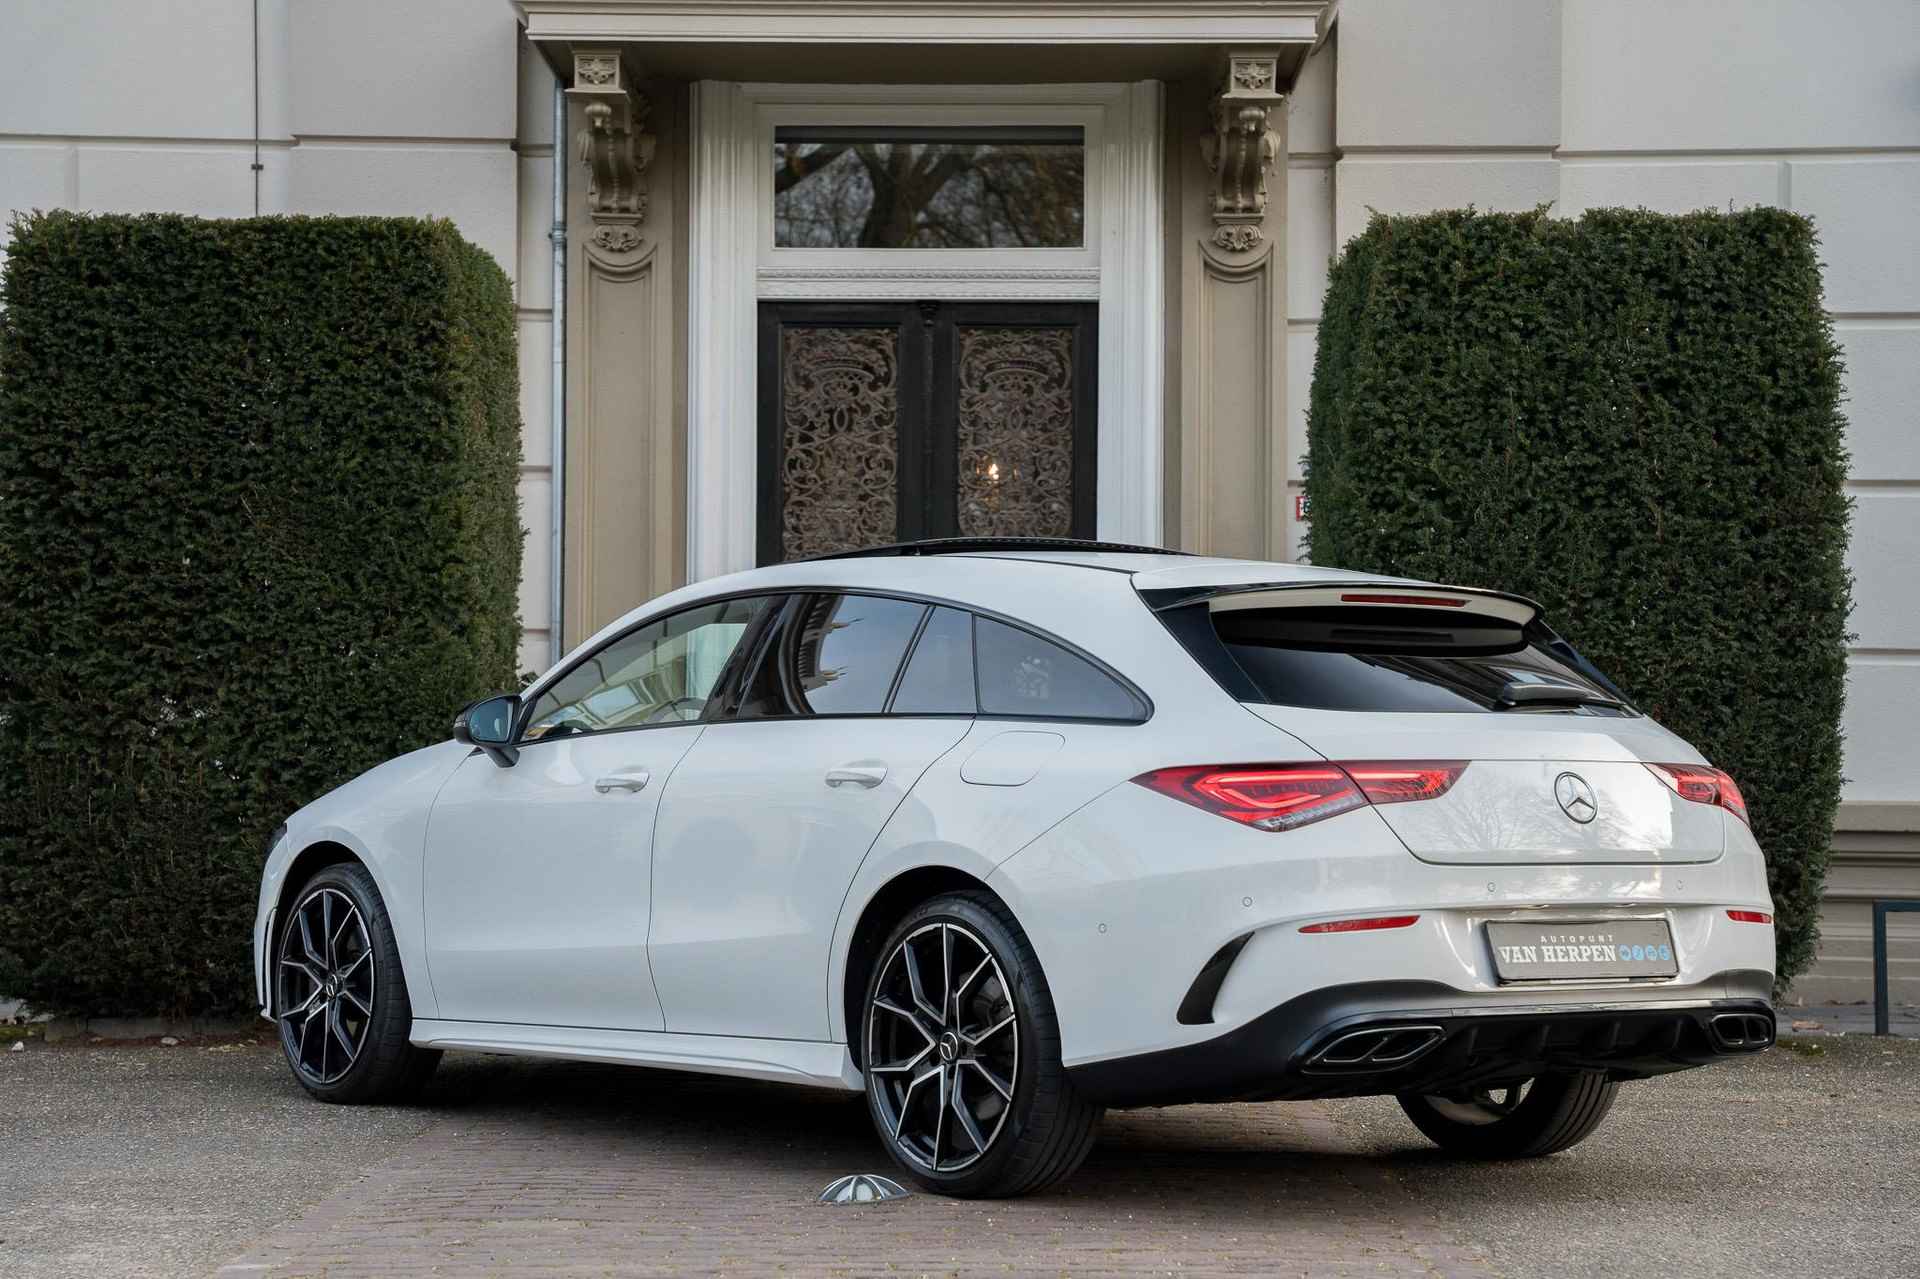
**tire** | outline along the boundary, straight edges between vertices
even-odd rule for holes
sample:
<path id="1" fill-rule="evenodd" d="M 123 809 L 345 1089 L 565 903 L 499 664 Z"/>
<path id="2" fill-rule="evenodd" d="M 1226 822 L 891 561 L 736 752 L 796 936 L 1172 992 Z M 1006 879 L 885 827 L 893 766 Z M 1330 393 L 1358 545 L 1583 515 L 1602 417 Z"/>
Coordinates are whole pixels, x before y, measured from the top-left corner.
<path id="1" fill-rule="evenodd" d="M 1548 1155 L 1572 1147 L 1596 1130 L 1611 1108 L 1620 1084 L 1592 1071 L 1545 1074 L 1525 1082 L 1523 1093 L 1515 1100 L 1511 1089 L 1483 1090 L 1468 1097 L 1450 1098 L 1403 1093 L 1398 1099 L 1408 1118 L 1429 1138 L 1449 1153 L 1480 1159 L 1516 1159 Z"/>
<path id="2" fill-rule="evenodd" d="M 1009 1197 L 1038 1191 L 1072 1174 L 1091 1150 L 1103 1109 L 1076 1093 L 1061 1063 L 1059 1028 L 1049 990 L 1030 941 L 1005 905 L 986 891 L 966 891 L 935 896 L 905 915 L 882 947 L 862 1005 L 861 1036 L 868 1108 L 883 1145 L 905 1176 L 927 1191 L 957 1197 Z M 910 971 L 917 965 L 924 980 L 916 988 Z"/>
<path id="3" fill-rule="evenodd" d="M 310 1095 L 329 1103 L 366 1104 L 403 1100 L 414 1095 L 438 1066 L 440 1051 L 416 1048 L 409 1041 L 413 1016 L 391 921 L 370 873 L 356 862 L 325 866 L 299 888 L 273 949 L 273 1004 L 282 1047 L 294 1075 Z"/>

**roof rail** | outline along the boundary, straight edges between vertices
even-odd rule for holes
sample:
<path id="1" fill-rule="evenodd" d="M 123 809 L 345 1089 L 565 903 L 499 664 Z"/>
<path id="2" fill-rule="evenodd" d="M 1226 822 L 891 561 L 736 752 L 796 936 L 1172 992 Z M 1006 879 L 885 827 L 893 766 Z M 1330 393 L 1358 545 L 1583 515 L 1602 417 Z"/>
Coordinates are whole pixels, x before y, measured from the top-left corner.
<path id="1" fill-rule="evenodd" d="M 928 539 L 882 545 L 812 557 L 812 561 L 875 557 L 1030 551 L 1188 555 L 1192 553 L 1159 547 L 1081 539 L 1036 536 L 1032 537 L 956 537 Z"/>

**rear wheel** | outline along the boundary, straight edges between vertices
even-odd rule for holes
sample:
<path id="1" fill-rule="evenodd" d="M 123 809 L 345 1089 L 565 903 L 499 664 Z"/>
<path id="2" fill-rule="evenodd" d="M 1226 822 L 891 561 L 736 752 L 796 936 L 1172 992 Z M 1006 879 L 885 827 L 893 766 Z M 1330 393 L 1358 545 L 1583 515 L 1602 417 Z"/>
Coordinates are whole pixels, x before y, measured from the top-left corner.
<path id="1" fill-rule="evenodd" d="M 881 951 L 864 1004 L 863 1057 L 870 1114 L 889 1153 L 907 1176 L 929 1191 L 964 1197 L 1011 1196 L 1043 1189 L 1076 1169 L 1091 1148 L 1102 1109 L 1077 1095 L 1061 1064 L 1058 1024 L 1040 965 L 1024 932 L 1004 905 L 985 892 L 943 894 L 916 908 L 897 926 Z"/>
<path id="2" fill-rule="evenodd" d="M 1475 1158 L 1502 1159 L 1542 1156 L 1569 1148 L 1591 1134 L 1607 1116 L 1620 1084 L 1592 1071 L 1545 1074 L 1516 1084 L 1443 1096 L 1404 1094 L 1397 1099 L 1412 1122 L 1428 1137 L 1448 1152 Z"/>
<path id="3" fill-rule="evenodd" d="M 302 886 L 283 924 L 275 953 L 273 1003 L 283 1051 L 298 1080 L 311 1095 L 328 1102 L 365 1103 L 405 1098 L 417 1089 L 437 1066 L 441 1053 L 414 1047 L 409 1041 L 412 1013 L 391 922 L 370 873 L 355 862 L 324 867 Z"/>

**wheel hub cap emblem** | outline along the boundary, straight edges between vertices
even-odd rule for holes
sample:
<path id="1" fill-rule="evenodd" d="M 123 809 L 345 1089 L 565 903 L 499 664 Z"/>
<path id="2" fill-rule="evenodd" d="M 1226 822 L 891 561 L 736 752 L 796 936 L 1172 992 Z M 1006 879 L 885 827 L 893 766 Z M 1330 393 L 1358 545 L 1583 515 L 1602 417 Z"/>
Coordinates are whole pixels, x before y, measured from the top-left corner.
<path id="1" fill-rule="evenodd" d="M 947 1032 L 941 1036 L 938 1042 L 938 1052 L 942 1063 L 953 1063 L 959 1057 L 959 1044 L 957 1036 L 952 1032 Z"/>
<path id="2" fill-rule="evenodd" d="M 1597 801 L 1589 784 L 1576 773 L 1567 772 L 1559 775 L 1554 784 L 1555 797 L 1561 809 L 1570 820 L 1583 825 L 1593 822 L 1598 814 Z"/>

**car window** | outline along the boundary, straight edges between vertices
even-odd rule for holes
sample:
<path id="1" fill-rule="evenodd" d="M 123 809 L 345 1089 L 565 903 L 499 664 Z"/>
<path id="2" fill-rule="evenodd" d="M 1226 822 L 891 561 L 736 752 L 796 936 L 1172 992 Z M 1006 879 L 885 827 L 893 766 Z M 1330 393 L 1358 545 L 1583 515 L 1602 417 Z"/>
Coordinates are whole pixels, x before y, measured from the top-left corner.
<path id="1" fill-rule="evenodd" d="M 765 597 L 723 601 L 678 613 L 617 638 L 579 664 L 537 699 L 521 735 L 525 741 L 571 734 L 697 720 L 748 625 L 769 605 Z"/>
<path id="2" fill-rule="evenodd" d="M 796 598 L 760 657 L 733 715 L 741 719 L 776 717 L 878 714 L 883 710 L 927 605 L 885 597 L 849 594 L 817 594 Z"/>
<path id="3" fill-rule="evenodd" d="M 877 714 L 883 710 L 904 657 L 927 607 L 923 604 L 888 598 L 848 594 L 814 596 L 807 600 L 783 645 L 793 693 L 804 713 L 820 715 L 847 714 Z"/>
<path id="4" fill-rule="evenodd" d="M 982 714 L 1063 718 L 1141 720 L 1147 709 L 1133 692 L 1091 663 L 1041 636 L 983 617 L 975 617 L 975 640 L 980 710 Z"/>
<path id="5" fill-rule="evenodd" d="M 1449 618 L 1443 626 L 1430 615 L 1390 609 L 1296 608 L 1240 610 L 1210 614 L 1208 623 L 1186 626 L 1181 633 L 1216 642 L 1252 685 L 1253 700 L 1275 705 L 1346 711 L 1403 712 L 1478 712 L 1504 709 L 1533 713 L 1619 717 L 1633 714 L 1610 688 L 1516 624 L 1496 624 L 1481 618 Z M 1563 700 L 1533 701 L 1525 692 L 1528 685 L 1567 695 Z"/>
<path id="6" fill-rule="evenodd" d="M 955 608 L 936 607 L 916 642 L 890 709 L 892 713 L 914 715 L 973 714 L 977 713 L 971 615 Z"/>

